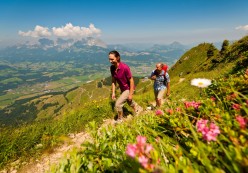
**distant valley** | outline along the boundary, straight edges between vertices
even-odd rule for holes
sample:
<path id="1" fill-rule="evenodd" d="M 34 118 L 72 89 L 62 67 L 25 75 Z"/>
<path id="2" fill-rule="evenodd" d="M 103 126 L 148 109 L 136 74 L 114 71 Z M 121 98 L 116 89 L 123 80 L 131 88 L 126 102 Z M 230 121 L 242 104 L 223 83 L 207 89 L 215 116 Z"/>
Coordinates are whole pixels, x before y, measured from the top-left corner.
<path id="1" fill-rule="evenodd" d="M 77 41 L 71 39 L 67 40 L 59 39 L 55 41 L 43 38 L 44 39 L 39 39 L 37 43 L 28 43 L 8 47 L 0 51 L 0 108 L 14 103 L 16 99 L 26 98 L 52 92 L 65 92 L 70 89 L 96 79 L 102 79 L 109 76 L 109 71 L 108 52 L 112 50 L 117 50 L 120 52 L 122 60 L 130 66 L 134 76 L 143 77 L 149 75 L 155 63 L 160 61 L 171 65 L 186 51 L 187 47 L 177 42 L 167 45 L 152 45 L 149 47 L 140 48 L 138 49 L 131 45 L 107 45 L 101 40 L 90 37 Z"/>

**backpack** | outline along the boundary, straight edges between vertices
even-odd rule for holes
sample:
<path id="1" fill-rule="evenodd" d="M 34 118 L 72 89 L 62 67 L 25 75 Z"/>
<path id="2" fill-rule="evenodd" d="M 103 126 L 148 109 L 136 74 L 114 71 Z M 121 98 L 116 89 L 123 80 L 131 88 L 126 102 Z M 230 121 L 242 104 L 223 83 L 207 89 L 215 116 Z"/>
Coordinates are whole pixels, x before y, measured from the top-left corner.
<path id="1" fill-rule="evenodd" d="M 164 71 L 164 84 L 167 88 L 167 82 L 166 73 L 168 72 Z"/>
<path id="2" fill-rule="evenodd" d="M 162 69 L 162 70 L 166 71 L 164 72 L 166 73 L 168 69 L 168 65 L 167 64 L 163 64 Z"/>

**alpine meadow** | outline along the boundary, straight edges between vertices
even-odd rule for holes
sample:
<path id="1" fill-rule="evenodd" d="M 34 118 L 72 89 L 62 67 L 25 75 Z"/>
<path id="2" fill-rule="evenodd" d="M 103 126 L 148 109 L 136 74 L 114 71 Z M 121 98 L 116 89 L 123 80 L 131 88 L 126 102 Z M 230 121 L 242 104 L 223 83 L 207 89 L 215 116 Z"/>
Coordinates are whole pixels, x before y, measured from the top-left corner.
<path id="1" fill-rule="evenodd" d="M 49 172 L 180 172 L 244 172 L 247 168 L 247 124 L 248 100 L 247 96 L 248 80 L 248 36 L 222 47 L 220 51 L 211 44 L 203 43 L 187 51 L 169 70 L 171 77 L 171 96 L 167 98 L 160 109 L 143 111 L 141 115 L 135 117 L 128 107 L 124 109 L 127 117 L 122 124 L 114 124 L 110 122 L 115 115 L 109 93 L 110 85 L 110 79 L 106 78 L 99 87 L 97 80 L 62 93 L 46 95 L 28 100 L 21 104 L 41 108 L 34 117 L 44 111 L 48 114 L 50 110 L 53 115 L 46 118 L 40 117 L 34 121 L 22 124 L 17 127 L 5 126 L 1 127 L 1 168 L 17 159 L 24 161 L 36 157 L 45 152 L 52 152 L 53 148 L 61 145 L 69 140 L 67 135 L 84 131 L 90 135 L 81 145 L 81 147 L 71 151 L 65 159 L 61 159 L 60 164 L 50 168 Z M 137 78 L 135 82 L 137 86 L 134 98 L 144 109 L 153 103 L 153 93 L 151 85 L 151 81 Z M 211 85 L 203 87 L 191 85 L 191 79 L 201 78 L 211 79 Z M 59 110 L 60 114 L 55 110 Z"/>
<path id="2" fill-rule="evenodd" d="M 248 173 L 248 167 L 248 0 L 227 0 L 223 1 L 205 0 L 125 0 L 121 1 L 111 0 L 80 0 L 38 0 L 34 1 L 24 0 L 0 1 L 0 173 L 205 173 Z"/>

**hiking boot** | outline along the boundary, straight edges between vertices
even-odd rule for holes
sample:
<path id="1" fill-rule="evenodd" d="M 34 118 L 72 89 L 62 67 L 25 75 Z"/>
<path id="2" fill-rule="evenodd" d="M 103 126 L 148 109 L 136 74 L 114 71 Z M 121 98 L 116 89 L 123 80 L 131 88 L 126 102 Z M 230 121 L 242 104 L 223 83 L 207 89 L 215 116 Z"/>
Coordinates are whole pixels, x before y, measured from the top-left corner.
<path id="1" fill-rule="evenodd" d="M 119 124 L 123 122 L 123 119 L 118 118 L 115 122 L 115 124 Z"/>
<path id="2" fill-rule="evenodd" d="M 140 106 L 136 106 L 134 112 L 135 110 L 135 115 L 139 115 L 143 110 L 144 109 Z"/>
<path id="3" fill-rule="evenodd" d="M 151 105 L 151 110 L 155 110 L 156 108 L 156 106 Z"/>
<path id="4" fill-rule="evenodd" d="M 150 106 L 146 108 L 147 111 L 152 110 L 152 107 Z"/>

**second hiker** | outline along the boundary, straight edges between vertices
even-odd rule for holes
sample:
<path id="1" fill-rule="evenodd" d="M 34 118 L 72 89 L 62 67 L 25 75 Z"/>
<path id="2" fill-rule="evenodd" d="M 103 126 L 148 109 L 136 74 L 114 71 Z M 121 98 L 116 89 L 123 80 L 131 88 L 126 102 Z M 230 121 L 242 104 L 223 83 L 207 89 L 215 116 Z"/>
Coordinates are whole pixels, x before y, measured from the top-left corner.
<path id="1" fill-rule="evenodd" d="M 161 63 L 157 63 L 156 65 L 156 69 L 152 71 L 150 78 L 150 79 L 154 80 L 154 93 L 156 102 L 156 106 L 159 107 L 161 106 L 164 93 L 167 88 L 166 96 L 169 96 L 170 92 L 170 81 L 169 74 L 162 69 L 163 68 L 163 64 Z"/>

